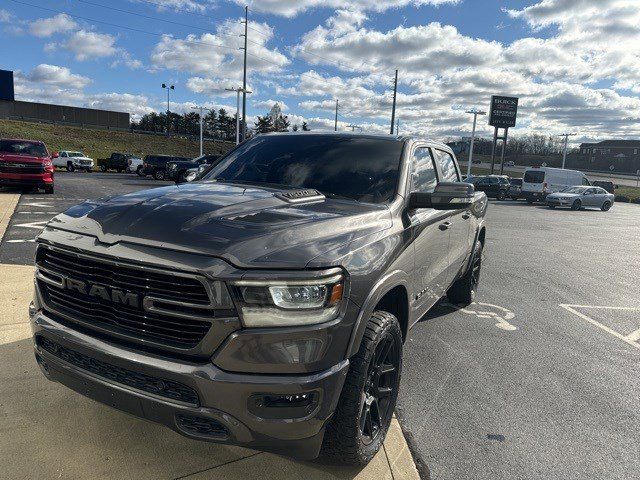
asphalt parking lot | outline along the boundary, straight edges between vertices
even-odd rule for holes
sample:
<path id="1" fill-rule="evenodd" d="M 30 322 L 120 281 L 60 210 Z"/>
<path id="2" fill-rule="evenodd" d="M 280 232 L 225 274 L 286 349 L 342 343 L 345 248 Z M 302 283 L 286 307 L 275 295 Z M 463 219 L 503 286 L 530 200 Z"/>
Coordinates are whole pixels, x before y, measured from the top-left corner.
<path id="1" fill-rule="evenodd" d="M 462 311 L 443 302 L 414 327 L 406 344 L 398 413 L 423 478 L 445 479 L 582 478 L 628 479 L 640 472 L 640 280 L 640 205 L 616 204 L 609 212 L 556 210 L 511 201 L 490 203 L 487 221 L 487 242 L 478 302 Z M 26 400 L 19 422 L 28 423 L 32 413 L 44 435 L 47 431 L 60 441 L 66 435 L 79 435 L 79 421 L 91 421 L 93 430 L 101 434 L 91 445 L 66 440 L 71 460 L 83 457 L 88 463 L 100 457 L 100 469 L 110 463 L 103 456 L 131 456 L 130 468 L 119 472 L 98 471 L 97 476 L 127 477 L 143 462 L 150 479 L 161 470 L 149 467 L 149 462 L 158 461 L 177 476 L 187 459 L 173 454 L 156 458 L 140 454 L 144 443 L 161 452 L 176 435 L 104 408 L 88 408 L 89 401 L 71 395 L 57 405 L 59 417 L 45 418 L 38 414 L 38 397 L 47 398 L 47 382 L 41 381 L 37 391 L 24 392 Z M 127 192 L 167 184 L 124 174 L 58 174 L 55 195 L 23 194 L 0 246 L 0 263 L 31 265 L 35 236 L 49 218 L 82 199 Z M 12 354 L 28 347 L 28 339 L 2 349 L 5 364 L 23 368 Z M 250 453 L 242 449 L 215 449 L 220 462 Z M 207 447 L 188 455 L 206 466 Z M 129 451 L 112 445 L 123 438 L 139 450 Z M 47 462 L 45 452 L 36 461 Z M 333 478 L 348 478 L 336 473 Z"/>

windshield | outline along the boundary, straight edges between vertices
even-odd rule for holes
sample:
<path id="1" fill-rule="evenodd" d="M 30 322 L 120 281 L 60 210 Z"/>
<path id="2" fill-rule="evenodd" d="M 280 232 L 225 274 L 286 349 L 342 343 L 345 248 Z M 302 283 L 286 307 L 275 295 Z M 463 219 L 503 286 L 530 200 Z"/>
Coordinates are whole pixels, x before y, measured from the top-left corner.
<path id="1" fill-rule="evenodd" d="M 204 180 L 214 180 L 226 182 L 315 189 L 328 196 L 347 197 L 361 202 L 382 203 L 391 201 L 396 191 L 403 143 L 392 138 L 343 135 L 276 135 L 258 136 L 233 151 L 217 166 L 205 176 Z"/>
<path id="2" fill-rule="evenodd" d="M 84 157 L 84 154 L 81 152 L 67 152 L 69 157 Z"/>
<path id="3" fill-rule="evenodd" d="M 0 140 L 0 152 L 12 154 L 39 157 L 47 157 L 48 153 L 44 145 L 40 143 L 29 142 L 27 141 Z"/>
<path id="4" fill-rule="evenodd" d="M 584 192 L 587 188 L 588 187 L 583 187 L 577 186 L 579 187 L 569 187 L 562 190 L 560 190 L 564 193 L 569 193 L 580 194 Z"/>

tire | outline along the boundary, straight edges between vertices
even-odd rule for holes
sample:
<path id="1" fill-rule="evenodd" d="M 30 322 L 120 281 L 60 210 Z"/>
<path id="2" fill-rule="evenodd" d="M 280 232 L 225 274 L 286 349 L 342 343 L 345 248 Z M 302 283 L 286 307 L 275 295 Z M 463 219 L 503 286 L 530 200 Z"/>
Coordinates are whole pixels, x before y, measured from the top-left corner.
<path id="1" fill-rule="evenodd" d="M 578 199 L 576 199 L 572 204 L 571 206 L 571 210 L 577 211 L 581 209 L 582 207 L 581 201 Z"/>
<path id="2" fill-rule="evenodd" d="M 364 466 L 374 457 L 381 447 L 388 430 L 396 403 L 402 367 L 402 334 L 398 320 L 394 315 L 383 311 L 375 311 L 369 319 L 358 353 L 351 359 L 349 369 L 336 410 L 327 425 L 320 454 L 320 460 L 333 464 Z"/>
<path id="3" fill-rule="evenodd" d="M 480 241 L 476 241 L 470 267 L 463 276 L 454 282 L 447 292 L 447 296 L 450 302 L 456 305 L 467 306 L 474 302 L 479 284 L 482 262 L 483 245 Z"/>
<path id="4" fill-rule="evenodd" d="M 605 212 L 609 210 L 610 209 L 612 205 L 610 201 L 606 201 L 602 204 L 601 209 L 601 210 Z"/>
<path id="5" fill-rule="evenodd" d="M 506 195 L 504 191 L 499 191 L 497 198 L 497 200 L 502 201 L 504 201 L 506 197 Z"/>
<path id="6" fill-rule="evenodd" d="M 142 166 L 138 166 L 136 170 L 137 175 L 141 177 L 142 177 L 146 176 L 143 174 L 143 168 Z"/>
<path id="7" fill-rule="evenodd" d="M 67 171 L 70 172 L 74 172 L 75 168 L 73 164 L 74 163 L 68 162 L 66 168 Z"/>
<path id="8" fill-rule="evenodd" d="M 527 204 L 532 205 L 534 203 L 532 199 L 527 198 L 526 200 Z"/>
<path id="9" fill-rule="evenodd" d="M 53 194 L 54 192 L 54 186 L 52 185 L 50 186 L 45 186 L 44 188 L 45 194 Z"/>
<path id="10" fill-rule="evenodd" d="M 117 170 L 116 168 L 117 173 L 122 173 L 123 169 L 122 168 L 118 168 Z"/>
<path id="11" fill-rule="evenodd" d="M 156 169 L 153 174 L 154 179 L 159 180 L 164 180 L 165 178 L 165 171 L 161 169 Z"/>
<path id="12" fill-rule="evenodd" d="M 107 172 L 107 167 L 105 165 L 101 165 L 100 167 L 100 171 L 103 172 Z"/>

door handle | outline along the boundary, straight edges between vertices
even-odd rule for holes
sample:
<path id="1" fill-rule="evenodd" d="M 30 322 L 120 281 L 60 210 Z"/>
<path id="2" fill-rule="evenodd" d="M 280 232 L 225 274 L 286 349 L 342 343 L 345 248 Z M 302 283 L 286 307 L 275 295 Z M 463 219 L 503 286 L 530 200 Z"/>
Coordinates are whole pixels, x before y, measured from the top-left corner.
<path id="1" fill-rule="evenodd" d="M 449 229 L 452 223 L 447 221 L 439 225 L 439 229 L 442 231 L 445 231 Z"/>
<path id="2" fill-rule="evenodd" d="M 470 218 L 471 216 L 472 215 L 468 212 L 464 212 L 466 213 L 463 213 L 462 218 L 465 219 L 465 220 Z"/>

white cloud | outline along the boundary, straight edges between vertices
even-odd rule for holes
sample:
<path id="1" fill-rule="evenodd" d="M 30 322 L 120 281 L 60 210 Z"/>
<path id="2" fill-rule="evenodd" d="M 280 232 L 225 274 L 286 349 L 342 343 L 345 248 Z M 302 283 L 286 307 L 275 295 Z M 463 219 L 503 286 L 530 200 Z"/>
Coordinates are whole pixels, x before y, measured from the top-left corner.
<path id="1" fill-rule="evenodd" d="M 131 0 L 137 3 L 142 3 L 140 2 L 155 5 L 159 11 L 171 10 L 176 11 L 197 12 L 202 13 L 215 4 L 214 0 Z"/>
<path id="2" fill-rule="evenodd" d="M 249 3 L 250 9 L 265 13 L 279 15 L 287 17 L 293 17 L 300 13 L 316 8 L 345 8 L 345 0 L 254 0 Z M 391 9 L 400 8 L 410 5 L 418 6 L 427 5 L 439 6 L 445 4 L 457 4 L 461 0 L 352 0 L 348 2 L 348 7 L 353 10 L 370 11 L 382 12 Z M 234 0 L 238 5 L 243 6 L 247 4 L 246 0 Z"/>
<path id="3" fill-rule="evenodd" d="M 81 89 L 90 84 L 92 79 L 78 74 L 73 74 L 67 67 L 45 64 L 40 64 L 27 74 L 23 74 L 20 72 L 16 72 L 16 77 L 32 83 L 36 83 L 56 86 L 62 88 Z"/>
<path id="4" fill-rule="evenodd" d="M 0 23 L 8 23 L 12 20 L 13 16 L 9 11 L 2 9 L 0 9 Z"/>
<path id="5" fill-rule="evenodd" d="M 53 35 L 60 35 L 75 30 L 78 26 L 76 22 L 68 14 L 61 13 L 49 18 L 43 18 L 33 21 L 30 25 L 29 29 L 30 33 L 38 37 L 43 38 L 49 37 Z"/>
<path id="6" fill-rule="evenodd" d="M 267 100 L 255 100 L 251 102 L 252 107 L 263 110 L 268 111 L 276 104 L 278 104 L 283 112 L 290 110 L 287 104 L 282 101 L 278 100 L 269 99 Z"/>
<path id="7" fill-rule="evenodd" d="M 76 60 L 81 61 L 92 60 L 103 57 L 110 57 L 116 54 L 117 50 L 115 46 L 116 38 L 109 34 L 104 34 L 82 29 L 73 33 L 66 41 L 61 44 L 62 47 L 72 52 L 75 56 Z"/>

